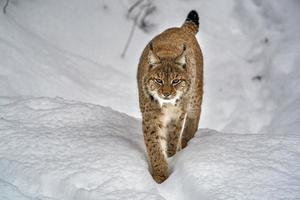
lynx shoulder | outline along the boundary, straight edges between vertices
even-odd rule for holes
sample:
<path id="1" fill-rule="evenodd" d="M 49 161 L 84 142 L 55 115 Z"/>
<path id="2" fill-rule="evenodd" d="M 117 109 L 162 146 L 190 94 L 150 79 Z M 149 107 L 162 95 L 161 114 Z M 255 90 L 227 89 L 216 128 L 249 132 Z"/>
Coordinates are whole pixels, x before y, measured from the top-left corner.
<path id="1" fill-rule="evenodd" d="M 142 118 L 144 139 L 147 150 L 150 171 L 155 181 L 161 183 L 169 176 L 167 158 L 174 155 L 178 151 L 184 148 L 197 131 L 200 117 L 203 92 L 203 58 L 201 50 L 195 36 L 199 28 L 199 19 L 196 11 L 191 11 L 188 15 L 183 25 L 178 28 L 170 28 L 153 38 L 145 48 L 141 56 L 139 63 L 137 76 L 139 95 L 139 101 Z"/>

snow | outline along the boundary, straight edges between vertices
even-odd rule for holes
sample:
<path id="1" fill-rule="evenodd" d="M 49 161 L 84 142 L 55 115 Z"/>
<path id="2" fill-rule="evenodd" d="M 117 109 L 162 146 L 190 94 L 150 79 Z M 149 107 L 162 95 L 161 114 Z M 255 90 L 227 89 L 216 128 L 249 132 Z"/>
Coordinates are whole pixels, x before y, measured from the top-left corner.
<path id="1" fill-rule="evenodd" d="M 293 100 L 286 105 L 281 108 L 277 110 L 276 115 L 272 120 L 269 125 L 262 130 L 262 132 L 283 133 L 290 133 L 299 134 L 300 126 L 300 106 L 299 108 L 300 102 L 300 98 Z"/>
<path id="2" fill-rule="evenodd" d="M 163 184 L 157 185 L 149 174 L 139 120 L 106 107 L 74 101 L 69 101 L 59 98 L 14 98 L 2 97 L 0 107 L 0 189 L 1 199 L 86 199 L 126 199 L 131 200 L 145 199 L 149 200 L 170 199 L 176 200 L 187 199 L 195 200 L 200 198 L 209 199 L 296 199 L 300 194 L 300 144 L 299 135 L 293 134 L 227 134 L 205 129 L 200 129 L 187 148 L 178 153 L 170 162 L 172 174 Z"/>
<path id="3" fill-rule="evenodd" d="M 108 65 L 101 65 L 85 58 L 78 56 L 72 54 L 56 48 L 47 42 L 29 32 L 21 25 L 11 18 L 0 18 L 1 27 L 0 28 L 0 38 L 4 38 L 0 44 L 1 67 L 1 74 L 0 85 L 1 95 L 6 96 L 28 95 L 33 96 L 57 96 L 89 102 L 98 103 L 105 105 L 114 105 L 114 108 L 129 113 L 131 108 L 137 109 L 132 99 L 137 99 L 137 95 L 133 95 L 132 89 L 130 88 L 129 79 L 127 75 L 112 68 Z M 128 106 L 123 105 L 124 98 L 129 101 Z M 113 96 L 111 89 L 115 88 Z"/>
<path id="4" fill-rule="evenodd" d="M 196 9 L 200 15 L 200 30 L 197 36 L 203 50 L 205 69 L 205 92 L 200 127 L 213 129 L 226 132 L 249 133 L 259 133 L 270 124 L 273 118 L 280 109 L 288 104 L 290 100 L 299 97 L 299 55 L 298 55 L 300 40 L 298 36 L 300 27 L 295 25 L 300 19 L 300 15 L 298 11 L 299 4 L 297 0 L 282 2 L 268 0 L 261 2 L 254 0 L 243 2 L 236 0 L 221 2 L 217 0 L 205 1 L 153 1 L 156 10 L 146 18 L 154 26 L 146 32 L 137 27 L 125 58 L 120 58 L 133 23 L 132 19 L 126 17 L 127 11 L 134 1 L 123 1 L 119 2 L 91 0 L 87 2 L 79 0 L 66 0 L 60 3 L 38 0 L 34 1 L 21 1 L 13 0 L 9 6 L 7 15 L 0 14 L 0 61 L 0 90 L 2 96 L 16 96 L 21 95 L 59 97 L 107 106 L 135 117 L 140 118 L 140 113 L 137 105 L 136 72 L 138 60 L 142 50 L 150 39 L 155 35 L 169 27 L 181 25 L 189 10 Z"/>
<path id="5" fill-rule="evenodd" d="M 0 179 L 17 186 L 22 193 L 33 198 L 68 199 L 119 199 L 152 199 L 157 196 L 151 193 L 151 188 L 155 188 L 155 184 L 147 170 L 147 164 L 144 152 L 143 140 L 140 133 L 140 123 L 134 119 L 105 107 L 63 100 L 58 98 L 54 99 L 45 98 L 7 99 L 1 106 L 0 172 Z"/>
<path id="6" fill-rule="evenodd" d="M 299 168 L 300 170 L 299 157 L 300 159 L 299 135 L 271 134 L 248 134 L 227 134 L 203 130 L 199 130 L 197 136 L 189 145 L 186 150 L 180 152 L 173 164 L 174 168 L 173 174 L 160 189 L 161 193 L 168 199 L 270 199 L 297 199 L 300 195 Z"/>
<path id="7" fill-rule="evenodd" d="M 209 199 L 299 199 L 300 183 L 300 86 L 299 51 L 300 41 L 298 24 L 300 19 L 299 0 L 279 1 L 266 0 L 262 1 L 252 0 L 246 1 L 230 0 L 226 1 L 180 0 L 150 1 L 156 8 L 145 20 L 152 25 L 147 31 L 137 27 L 125 57 L 120 57 L 133 23 L 132 17 L 126 17 L 128 9 L 136 1 L 74 0 L 55 1 L 31 0 L 25 1 L 11 0 L 6 15 L 0 12 L 0 200 L 109 199 L 190 200 Z M 167 28 L 181 25 L 187 14 L 192 8 L 200 13 L 200 30 L 197 36 L 204 54 L 205 92 L 199 131 L 186 148 L 170 160 L 171 176 L 161 185 L 156 184 L 149 173 L 143 140 L 137 94 L 136 71 L 140 53 L 150 39 Z"/>

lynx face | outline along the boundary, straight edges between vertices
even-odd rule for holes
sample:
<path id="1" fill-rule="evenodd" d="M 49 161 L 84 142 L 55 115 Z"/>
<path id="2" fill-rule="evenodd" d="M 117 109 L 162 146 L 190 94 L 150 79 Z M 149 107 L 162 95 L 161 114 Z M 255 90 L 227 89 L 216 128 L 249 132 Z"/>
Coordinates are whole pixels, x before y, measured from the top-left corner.
<path id="1" fill-rule="evenodd" d="M 177 100 L 178 100 L 188 91 L 189 85 L 189 81 L 185 69 L 180 64 L 173 62 L 162 62 L 154 65 L 152 70 L 150 70 L 148 76 L 145 77 L 145 84 L 147 93 L 150 95 L 160 103 L 160 105 L 167 103 L 175 104 Z"/>

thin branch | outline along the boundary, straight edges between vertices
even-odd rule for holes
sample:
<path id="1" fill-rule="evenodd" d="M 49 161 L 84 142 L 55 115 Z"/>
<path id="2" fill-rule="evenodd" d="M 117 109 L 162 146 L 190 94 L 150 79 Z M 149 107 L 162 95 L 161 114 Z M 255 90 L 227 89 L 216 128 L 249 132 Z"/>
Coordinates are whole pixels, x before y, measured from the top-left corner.
<path id="1" fill-rule="evenodd" d="M 137 24 L 135 19 L 131 29 L 130 34 L 128 38 L 125 46 L 123 51 L 121 55 L 122 58 L 124 58 L 128 48 L 133 36 L 136 26 Z"/>
<path id="2" fill-rule="evenodd" d="M 142 11 L 141 9 L 133 21 L 134 22 L 132 26 L 131 30 L 126 43 L 123 51 L 121 55 L 122 58 L 126 57 L 125 56 L 132 39 L 138 22 L 137 22 L 142 12 Z M 145 0 L 139 0 L 129 8 L 128 13 L 128 17 L 130 14 L 134 9 L 135 8 L 142 2 Z"/>
<path id="3" fill-rule="evenodd" d="M 3 8 L 3 13 L 6 14 L 6 11 L 10 0 L 6 0 L 6 2 Z"/>
<path id="4" fill-rule="evenodd" d="M 146 16 L 150 13 L 152 13 L 155 8 L 156 7 L 152 7 L 152 5 L 150 1 L 148 0 L 145 2 L 145 0 L 137 0 L 129 9 L 128 8 L 127 17 L 132 18 L 134 23 L 133 24 L 131 28 L 131 30 L 126 43 L 123 51 L 121 55 L 122 58 L 124 58 L 128 49 L 134 34 L 134 32 L 137 26 L 146 31 L 147 24 L 146 24 L 145 20 Z M 135 10 L 137 10 L 137 14 L 136 12 L 135 15 L 131 17 L 130 16 Z M 138 8 L 140 9 L 135 9 Z"/>
<path id="5" fill-rule="evenodd" d="M 145 0 L 139 0 L 131 6 L 128 10 L 128 15 L 141 3 Z"/>

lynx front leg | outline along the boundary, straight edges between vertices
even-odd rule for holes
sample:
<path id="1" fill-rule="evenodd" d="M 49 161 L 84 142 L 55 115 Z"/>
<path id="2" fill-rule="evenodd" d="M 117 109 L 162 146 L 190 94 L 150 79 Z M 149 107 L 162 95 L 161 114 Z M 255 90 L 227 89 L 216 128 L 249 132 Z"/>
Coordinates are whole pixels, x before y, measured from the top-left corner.
<path id="1" fill-rule="evenodd" d="M 159 133 L 159 128 L 158 124 L 152 122 L 152 123 L 143 122 L 143 126 L 144 138 L 147 150 L 150 168 L 150 170 L 154 180 L 158 183 L 161 183 L 168 178 L 168 166 L 164 150 L 162 146 L 162 145 Z"/>
<path id="2" fill-rule="evenodd" d="M 194 137 L 195 134 L 198 129 L 198 125 L 200 117 L 200 110 L 194 115 L 189 115 L 187 116 L 185 125 L 182 136 L 182 148 L 185 148 L 190 139 Z"/>
<path id="3" fill-rule="evenodd" d="M 178 120 L 171 120 L 170 124 L 167 126 L 168 132 L 168 152 L 167 150 L 168 157 L 170 157 L 174 155 L 177 151 L 181 150 L 181 143 L 183 130 L 186 118 L 186 114 L 182 114 L 179 118 Z"/>

